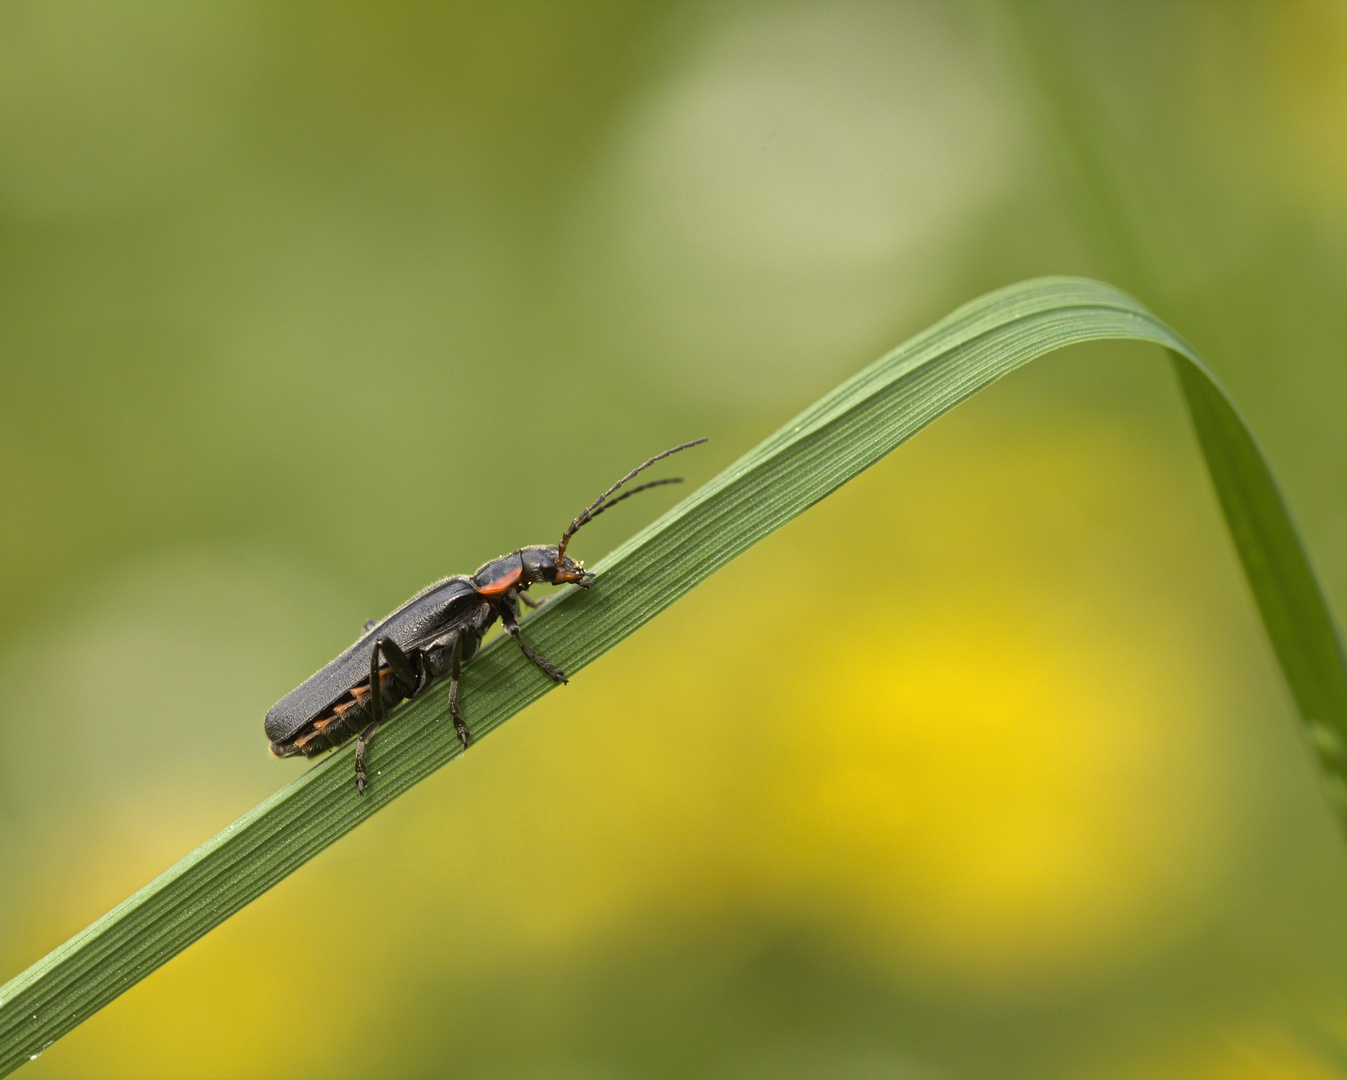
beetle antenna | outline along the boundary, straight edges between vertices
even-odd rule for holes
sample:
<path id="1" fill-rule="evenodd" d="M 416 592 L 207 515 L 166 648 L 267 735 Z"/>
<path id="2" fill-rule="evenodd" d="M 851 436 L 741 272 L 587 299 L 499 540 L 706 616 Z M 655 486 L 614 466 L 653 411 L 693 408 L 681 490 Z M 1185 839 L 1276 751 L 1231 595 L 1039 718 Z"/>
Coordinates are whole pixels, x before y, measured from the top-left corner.
<path id="1" fill-rule="evenodd" d="M 588 516 L 587 521 L 591 520 L 618 503 L 638 493 L 651 488 L 672 484 L 684 483 L 684 477 L 672 477 L 644 483 L 626 491 L 604 503 L 596 510 Z"/>
<path id="2" fill-rule="evenodd" d="M 565 531 L 558 547 L 558 559 L 563 556 L 570 538 L 580 528 L 609 507 L 640 491 L 670 483 L 681 482 L 681 478 L 674 478 L 643 484 L 608 502 L 611 495 L 641 472 L 657 462 L 673 454 L 708 441 L 705 437 L 673 447 L 652 457 L 628 473 L 606 491 L 577 517 Z"/>

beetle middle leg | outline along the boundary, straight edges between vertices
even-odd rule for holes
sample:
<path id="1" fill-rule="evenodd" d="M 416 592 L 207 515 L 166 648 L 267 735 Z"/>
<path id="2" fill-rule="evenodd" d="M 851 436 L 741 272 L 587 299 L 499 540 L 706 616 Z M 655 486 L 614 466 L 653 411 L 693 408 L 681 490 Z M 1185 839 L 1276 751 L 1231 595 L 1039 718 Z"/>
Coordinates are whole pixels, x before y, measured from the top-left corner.
<path id="1" fill-rule="evenodd" d="M 522 640 L 517 613 L 511 605 L 502 603 L 499 607 L 500 616 L 504 629 L 516 642 L 526 657 L 556 682 L 565 684 L 569 681 L 562 670 L 544 659 Z"/>
<path id="2" fill-rule="evenodd" d="M 367 784 L 365 764 L 366 748 L 386 718 L 381 674 L 380 653 L 387 663 L 396 691 L 403 697 L 411 697 L 419 690 L 422 679 L 420 654 L 413 650 L 415 659 L 409 658 L 394 641 L 380 636 L 375 642 L 371 652 L 369 710 L 372 720 L 357 738 L 355 761 L 356 785 L 358 793 L 363 794 Z"/>

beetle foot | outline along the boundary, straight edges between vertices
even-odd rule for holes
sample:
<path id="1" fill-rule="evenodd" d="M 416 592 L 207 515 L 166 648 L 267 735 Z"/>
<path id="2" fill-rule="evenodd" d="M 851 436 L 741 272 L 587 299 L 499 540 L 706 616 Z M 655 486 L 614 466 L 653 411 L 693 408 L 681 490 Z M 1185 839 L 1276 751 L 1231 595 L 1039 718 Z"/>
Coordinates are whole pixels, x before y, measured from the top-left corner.
<path id="1" fill-rule="evenodd" d="M 367 786 L 367 779 L 364 770 L 358 770 L 356 774 L 356 789 L 358 794 L 363 795 Z"/>
<path id="2" fill-rule="evenodd" d="M 450 700 L 450 711 L 458 737 L 465 749 L 467 748 L 470 736 L 466 725 L 460 712 L 456 701 Z"/>

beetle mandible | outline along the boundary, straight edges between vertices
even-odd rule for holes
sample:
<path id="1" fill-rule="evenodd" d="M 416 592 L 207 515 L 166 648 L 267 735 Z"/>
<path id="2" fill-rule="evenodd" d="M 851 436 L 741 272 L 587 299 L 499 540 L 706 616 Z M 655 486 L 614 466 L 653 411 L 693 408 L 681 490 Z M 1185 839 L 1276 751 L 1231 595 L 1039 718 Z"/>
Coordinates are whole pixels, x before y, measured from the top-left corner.
<path id="1" fill-rule="evenodd" d="M 573 584 L 588 589 L 596 578 L 565 553 L 574 532 L 616 503 L 646 489 L 682 481 L 677 477 L 648 482 L 610 498 L 644 469 L 673 454 L 706 441 L 705 437 L 674 447 L 652 457 L 620 479 L 571 522 L 557 546 L 527 546 L 483 564 L 475 574 L 448 577 L 424 589 L 382 620 L 368 622 L 355 644 L 284 697 L 266 714 L 265 727 L 273 756 L 313 755 L 338 747 L 356 735 L 355 778 L 357 791 L 363 794 L 367 785 L 366 748 L 394 705 L 418 696 L 433 679 L 449 673 L 448 706 L 460 741 L 466 749 L 470 736 L 458 700 L 461 667 L 474 656 L 484 634 L 498 618 L 528 659 L 555 682 L 567 683 L 565 674 L 534 651 L 520 636 L 518 600 L 536 609 L 542 603 L 525 595 L 531 584 Z"/>

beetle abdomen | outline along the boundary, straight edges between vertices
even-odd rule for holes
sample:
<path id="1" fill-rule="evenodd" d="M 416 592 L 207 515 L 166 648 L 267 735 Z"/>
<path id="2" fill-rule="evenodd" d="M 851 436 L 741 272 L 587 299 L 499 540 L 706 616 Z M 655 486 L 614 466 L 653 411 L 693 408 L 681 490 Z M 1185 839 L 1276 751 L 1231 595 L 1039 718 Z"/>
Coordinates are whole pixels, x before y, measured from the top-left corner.
<path id="1" fill-rule="evenodd" d="M 302 727 L 292 738 L 271 742 L 270 751 L 275 757 L 286 757 L 301 754 L 310 757 L 341 745 L 357 735 L 374 718 L 370 708 L 370 688 L 367 680 L 352 689 L 321 715 Z M 385 665 L 380 668 L 380 681 L 385 714 L 405 698 Z"/>
<path id="2" fill-rule="evenodd" d="M 298 740 L 317 719 L 322 718 L 348 695 L 353 687 L 368 683 L 369 663 L 375 640 L 384 635 L 406 651 L 417 648 L 436 636 L 436 630 L 453 623 L 461 608 L 479 606 L 482 602 L 467 576 L 445 579 L 427 588 L 367 630 L 339 656 L 277 702 L 265 717 L 265 731 L 272 744 L 282 747 Z"/>

